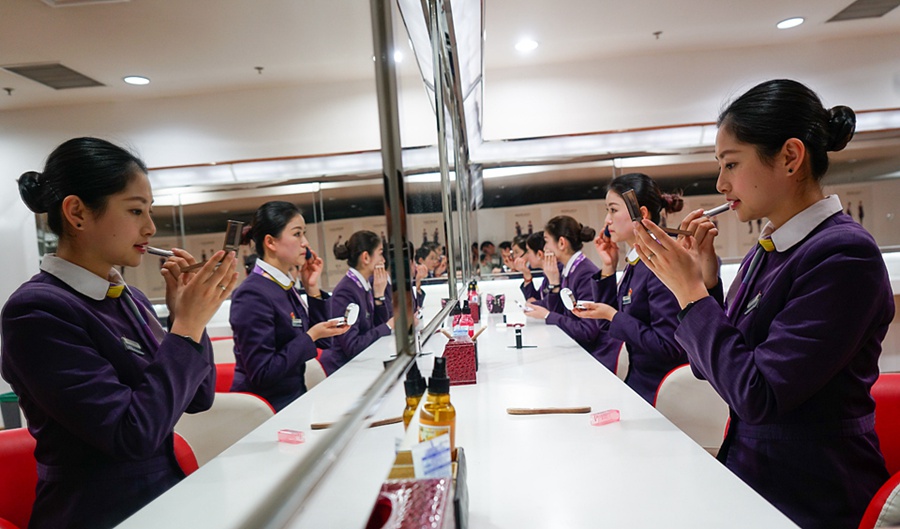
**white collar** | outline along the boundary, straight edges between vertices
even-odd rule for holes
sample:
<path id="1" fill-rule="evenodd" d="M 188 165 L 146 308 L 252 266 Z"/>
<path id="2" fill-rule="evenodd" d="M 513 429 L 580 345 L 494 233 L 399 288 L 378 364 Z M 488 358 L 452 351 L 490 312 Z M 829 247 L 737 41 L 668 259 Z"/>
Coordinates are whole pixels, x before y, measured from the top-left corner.
<path id="1" fill-rule="evenodd" d="M 260 258 L 256 263 L 261 269 L 267 273 L 274 279 L 284 288 L 294 285 L 294 280 L 277 268 Z"/>
<path id="2" fill-rule="evenodd" d="M 777 252 L 785 252 L 800 242 L 825 220 L 835 214 L 844 210 L 840 199 L 836 194 L 828 196 L 795 215 L 780 227 L 773 231 L 774 227 L 770 221 L 764 226 L 761 232 L 762 237 L 770 235 Z"/>
<path id="3" fill-rule="evenodd" d="M 371 289 L 368 279 L 363 276 L 359 271 L 352 267 L 349 267 L 349 272 L 355 275 L 359 279 L 359 283 L 361 284 L 366 292 L 367 292 Z"/>
<path id="4" fill-rule="evenodd" d="M 117 269 L 111 267 L 107 280 L 102 278 L 82 267 L 59 257 L 55 254 L 48 254 L 43 257 L 40 267 L 42 271 L 52 275 L 86 297 L 98 301 L 105 299 L 110 285 L 121 285 L 125 282 Z"/>
<path id="5" fill-rule="evenodd" d="M 635 247 L 631 247 L 631 248 L 626 255 L 626 261 L 632 265 L 636 265 L 639 260 L 639 256 Z"/>
<path id="6" fill-rule="evenodd" d="M 573 265 L 576 261 L 577 257 L 583 253 L 579 250 L 573 254 L 567 262 L 565 266 L 562 271 L 563 276 L 567 277 Z"/>

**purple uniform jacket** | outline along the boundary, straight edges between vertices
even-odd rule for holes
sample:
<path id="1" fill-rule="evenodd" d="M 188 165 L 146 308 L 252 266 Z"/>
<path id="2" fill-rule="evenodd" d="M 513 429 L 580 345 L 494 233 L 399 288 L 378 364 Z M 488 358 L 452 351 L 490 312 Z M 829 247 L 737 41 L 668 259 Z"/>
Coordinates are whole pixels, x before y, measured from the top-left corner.
<path id="1" fill-rule="evenodd" d="M 540 303 L 546 296 L 548 291 L 546 277 L 541 277 L 541 281 L 539 289 L 534 287 L 533 277 L 531 281 L 525 281 L 520 285 L 520 289 L 525 297 L 526 301 L 533 297 L 536 304 L 542 304 Z M 561 266 L 559 270 L 562 270 Z"/>
<path id="2" fill-rule="evenodd" d="M 616 291 L 616 275 L 600 280 L 600 273 L 593 275 L 594 300 L 616 307 L 618 311 L 611 321 L 606 324 L 610 337 L 626 344 L 629 356 L 629 368 L 625 383 L 649 403 L 653 404 L 659 384 L 666 374 L 674 368 L 687 362 L 687 355 L 675 339 L 675 330 L 678 324 L 677 317 L 680 307 L 674 294 L 639 260 L 635 265 L 627 265 L 621 283 Z"/>
<path id="3" fill-rule="evenodd" d="M 607 333 L 601 332 L 601 322 L 598 320 L 578 318 L 562 304 L 559 293 L 548 293 L 541 304 L 545 306 L 550 312 L 545 322 L 559 327 L 569 336 L 612 372 L 616 369 L 618 353 L 621 348 L 621 341 L 610 338 Z M 569 276 L 565 278 L 561 276 L 561 286 L 571 289 L 577 300 L 592 300 L 592 277 L 599 269 L 587 257 L 569 272 Z"/>
<path id="4" fill-rule="evenodd" d="M 122 298 L 96 301 L 79 293 L 52 275 L 42 271 L 12 294 L 2 311 L 2 374 L 15 391 L 28 420 L 28 428 L 36 440 L 35 456 L 38 463 L 38 486 L 30 527 L 113 527 L 185 477 L 174 458 L 173 427 L 183 413 L 207 410 L 214 400 L 215 376 L 211 343 L 204 332 L 202 350 L 182 337 L 167 334 L 157 348 L 138 327 Z M 130 289 L 145 318 L 156 318 L 148 299 L 135 289 Z M 135 343 L 126 348 L 124 338 Z"/>
<path id="5" fill-rule="evenodd" d="M 276 282 L 256 273 L 251 273 L 233 293 L 229 319 L 234 335 L 234 350 L 236 362 L 232 391 L 244 391 L 253 393 L 265 398 L 278 412 L 306 391 L 305 380 L 306 362 L 317 357 L 316 345 L 307 333 L 310 327 L 328 318 L 325 300 L 309 297 L 309 314 L 293 289 L 285 290 Z"/>
<path id="6" fill-rule="evenodd" d="M 675 334 L 687 353 L 694 373 L 707 379 L 731 407 L 731 423 L 719 457 L 732 471 L 803 528 L 856 527 L 870 499 L 888 477 L 874 429 L 874 402 L 869 392 L 877 377 L 881 343 L 895 312 L 889 280 L 882 257 L 872 237 L 849 217 L 838 213 L 825 220 L 800 243 L 783 252 L 767 252 L 754 285 L 730 321 L 715 299 L 703 298 L 688 311 Z M 731 301 L 740 278 L 736 278 L 728 297 Z"/>
<path id="7" fill-rule="evenodd" d="M 333 316 L 343 315 L 347 306 L 351 303 L 356 303 L 360 309 L 358 320 L 346 333 L 332 338 L 332 348 L 322 353 L 321 360 L 325 371 L 329 376 L 365 349 L 379 338 L 390 334 L 391 330 L 386 323 L 392 315 L 392 308 L 387 300 L 381 305 L 375 306 L 374 301 L 374 296 L 371 290 L 366 291 L 346 274 L 339 282 L 332 293 L 330 301 L 330 311 Z"/>

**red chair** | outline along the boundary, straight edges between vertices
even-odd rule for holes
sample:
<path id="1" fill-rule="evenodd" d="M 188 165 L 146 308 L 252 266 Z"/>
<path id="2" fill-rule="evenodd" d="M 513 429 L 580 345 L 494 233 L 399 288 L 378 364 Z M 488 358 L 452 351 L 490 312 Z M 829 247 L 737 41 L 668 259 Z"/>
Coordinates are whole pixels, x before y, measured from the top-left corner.
<path id="1" fill-rule="evenodd" d="M 0 528 L 24 528 L 28 526 L 36 493 L 37 475 L 36 461 L 34 457 L 35 441 L 25 427 L 0 431 L 0 469 L 2 469 L 2 479 L 0 479 Z"/>
<path id="2" fill-rule="evenodd" d="M 183 437 L 177 433 L 174 433 L 174 446 L 175 456 L 178 463 L 185 475 L 189 475 L 198 469 L 199 465 L 195 455 L 191 447 Z M 3 529 L 1 525 L 0 529 Z"/>
<path id="3" fill-rule="evenodd" d="M 859 529 L 873 529 L 877 527 L 891 527 L 900 525 L 900 472 L 892 476 L 879 490 L 872 499 L 860 522 Z"/>
<path id="4" fill-rule="evenodd" d="M 882 452 L 884 456 L 888 472 L 892 475 L 900 473 L 900 373 L 882 373 L 873 386 L 871 392 L 876 404 L 876 419 L 875 426 Z"/>
<path id="5" fill-rule="evenodd" d="M 0 467 L 2 474 L 0 481 L 0 529 L 13 529 L 26 528 L 29 522 L 35 497 L 38 477 L 34 453 L 36 442 L 26 427 L 0 431 Z M 190 446 L 177 432 L 174 436 L 175 456 L 180 466 L 187 476 L 199 468 L 196 458 Z"/>
<path id="6" fill-rule="evenodd" d="M 215 392 L 230 392 L 233 381 L 235 368 L 235 363 L 226 363 L 224 364 L 216 364 L 216 385 Z"/>

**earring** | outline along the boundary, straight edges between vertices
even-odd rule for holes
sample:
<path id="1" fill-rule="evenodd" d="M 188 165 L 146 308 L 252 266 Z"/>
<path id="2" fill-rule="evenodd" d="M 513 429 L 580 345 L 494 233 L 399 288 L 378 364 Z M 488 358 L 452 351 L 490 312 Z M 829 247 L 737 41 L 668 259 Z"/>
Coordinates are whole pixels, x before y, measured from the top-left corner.
<path id="1" fill-rule="evenodd" d="M 77 226 L 76 227 L 80 228 L 83 226 L 79 223 L 75 225 Z"/>
<path id="2" fill-rule="evenodd" d="M 793 173 L 793 169 L 789 169 L 788 171 L 789 175 L 791 173 Z"/>

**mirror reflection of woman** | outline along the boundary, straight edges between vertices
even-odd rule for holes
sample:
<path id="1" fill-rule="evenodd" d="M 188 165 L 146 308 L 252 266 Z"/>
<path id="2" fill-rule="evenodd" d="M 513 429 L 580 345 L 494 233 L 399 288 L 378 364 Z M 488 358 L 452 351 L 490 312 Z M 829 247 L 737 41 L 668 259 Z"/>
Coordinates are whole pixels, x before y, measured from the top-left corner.
<path id="1" fill-rule="evenodd" d="M 592 298 L 592 276 L 600 270 L 581 252 L 584 242 L 593 241 L 596 233 L 592 228 L 583 225 L 570 216 L 557 216 L 548 221 L 544 229 L 544 257 L 542 265 L 548 289 L 544 300 L 527 304 L 533 310 L 525 312 L 526 316 L 544 320 L 546 324 L 557 326 L 611 371 L 615 372 L 621 342 L 610 340 L 607 334 L 602 332 L 600 321 L 578 318 L 563 305 L 560 295 L 561 288 L 569 288 L 578 299 L 587 300 Z"/>
<path id="2" fill-rule="evenodd" d="M 306 362 L 316 358 L 318 353 L 316 342 L 346 332 L 346 328 L 329 321 L 326 301 L 318 285 L 324 262 L 310 247 L 306 235 L 306 223 L 299 209 L 292 202 L 272 201 L 259 206 L 247 236 L 252 241 L 259 256 L 253 269 L 233 295 L 229 319 L 234 335 L 236 364 L 232 391 L 251 392 L 264 398 L 278 411 L 306 392 L 305 379 Z M 295 288 L 291 270 L 295 266 L 308 298 L 305 303 Z"/>
<path id="3" fill-rule="evenodd" d="M 334 249 L 335 257 L 340 260 L 347 260 L 350 268 L 334 289 L 330 303 L 330 310 L 332 317 L 342 316 L 350 302 L 359 305 L 359 317 L 357 322 L 349 328 L 347 332 L 334 339 L 330 348 L 322 353 L 321 361 L 326 373 L 330 375 L 347 363 L 379 338 L 391 334 L 394 323 L 392 306 L 386 296 L 386 290 L 388 286 L 388 274 L 385 268 L 384 248 L 381 238 L 373 232 L 365 230 L 356 232 L 343 244 Z"/>
<path id="4" fill-rule="evenodd" d="M 40 272 L 13 293 L 3 308 L 1 370 L 17 395 L 34 439 L 38 478 L 29 527 L 113 527 L 184 478 L 174 456 L 173 428 L 182 414 L 208 410 L 214 400 L 215 378 L 212 348 L 204 327 L 237 284 L 235 253 L 215 252 L 204 266 L 192 273 L 180 272 L 196 260 L 186 251 L 175 248 L 162 267 L 170 325 L 166 333 L 145 294 L 125 284 L 118 268 L 139 266 L 156 229 L 151 216 L 152 193 L 145 163 L 124 149 L 98 138 L 75 138 L 60 145 L 49 155 L 43 173 L 27 172 L 19 179 L 19 190 L 26 205 L 35 213 L 46 213 L 50 229 L 59 236 L 58 252 L 43 257 Z"/>
<path id="5" fill-rule="evenodd" d="M 600 272 L 593 277 L 593 303 L 585 303 L 585 310 L 576 309 L 572 312 L 579 317 L 597 319 L 603 322 L 603 330 L 613 338 L 624 342 L 629 356 L 629 369 L 624 382 L 649 403 L 653 404 L 659 384 L 670 370 L 687 362 L 687 356 L 674 337 L 679 308 L 677 300 L 671 292 L 640 260 L 633 246 L 636 240 L 632 221 L 621 194 L 629 190 L 635 191 L 643 217 L 659 223 L 662 211 L 669 213 L 680 211 L 683 205 L 682 197 L 661 193 L 656 183 L 646 174 L 634 173 L 619 176 L 611 181 L 606 197 L 607 214 L 605 223 L 610 236 L 601 233 L 595 241 L 602 264 Z M 619 260 L 618 244 L 623 243 L 631 248 L 626 257 L 626 264 L 620 285 L 616 285 L 616 271 Z"/>
<path id="6" fill-rule="evenodd" d="M 540 303 L 546 296 L 548 291 L 546 277 L 542 277 L 540 286 L 536 288 L 533 281 L 533 272 L 542 271 L 544 256 L 544 237 L 542 232 L 532 234 L 527 236 L 523 236 L 525 241 L 525 250 L 523 254 L 517 257 L 514 262 L 513 268 L 523 274 L 523 283 L 519 286 L 527 302 Z"/>
<path id="7" fill-rule="evenodd" d="M 730 426 L 718 457 L 728 468 L 803 528 L 856 528 L 871 498 L 888 477 L 874 426 L 875 406 L 870 389 L 879 375 L 878 358 L 895 309 L 885 262 L 872 236 L 845 214 L 838 195 L 825 196 L 820 183 L 829 168 L 828 151 L 841 151 L 853 135 L 856 117 L 849 107 L 824 108 L 817 95 L 802 84 L 787 79 L 761 83 L 735 100 L 719 117 L 715 151 L 720 169 L 717 185 L 741 222 L 767 218 L 760 243 L 745 258 L 723 306 L 707 290 L 715 281 L 713 237 L 668 238 L 648 219 L 636 230 L 638 255 L 675 295 L 681 308 L 675 337 L 688 354 L 693 373 L 708 380 L 731 408 Z M 681 224 L 689 232 L 710 221 L 695 210 Z"/>

